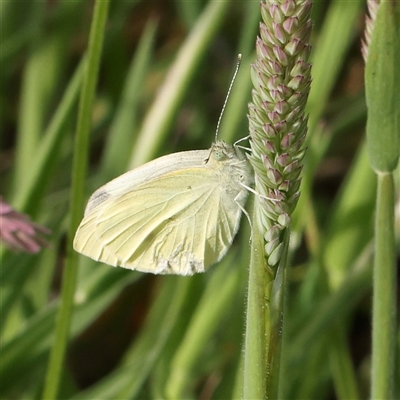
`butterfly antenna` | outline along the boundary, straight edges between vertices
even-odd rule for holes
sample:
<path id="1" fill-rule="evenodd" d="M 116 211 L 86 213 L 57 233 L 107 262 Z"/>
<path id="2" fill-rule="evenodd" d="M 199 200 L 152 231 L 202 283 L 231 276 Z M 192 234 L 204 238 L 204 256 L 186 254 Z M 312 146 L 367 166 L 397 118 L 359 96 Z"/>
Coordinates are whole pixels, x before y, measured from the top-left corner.
<path id="1" fill-rule="evenodd" d="M 235 80 L 239 69 L 242 57 L 242 55 L 238 53 L 238 57 L 235 71 L 230 84 L 220 115 L 217 124 L 215 136 L 215 140 L 217 140 L 219 130 L 222 118 L 223 115 L 226 107 L 227 102 L 229 97 Z"/>

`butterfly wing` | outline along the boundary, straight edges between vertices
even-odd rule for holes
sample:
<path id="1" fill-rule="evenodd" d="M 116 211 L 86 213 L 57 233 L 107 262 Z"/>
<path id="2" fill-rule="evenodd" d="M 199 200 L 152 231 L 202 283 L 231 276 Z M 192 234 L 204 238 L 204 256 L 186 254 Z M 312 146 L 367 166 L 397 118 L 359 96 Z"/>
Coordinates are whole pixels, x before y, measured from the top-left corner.
<path id="1" fill-rule="evenodd" d="M 91 210 L 95 208 L 106 200 L 113 197 L 115 198 L 133 190 L 140 185 L 148 181 L 155 180 L 159 177 L 169 172 L 181 170 L 188 168 L 204 166 L 206 160 L 209 156 L 210 150 L 196 150 L 194 151 L 187 151 L 175 153 L 158 158 L 128 172 L 112 180 L 94 192 L 88 202 L 85 212 L 85 216 L 89 214 Z"/>
<path id="2" fill-rule="evenodd" d="M 237 190 L 228 190 L 215 170 L 207 168 L 203 165 L 183 168 L 181 163 L 178 168 L 167 173 L 154 173 L 151 180 L 148 175 L 140 185 L 136 181 L 134 186 L 119 193 L 113 189 L 119 187 L 117 180 L 122 179 L 124 184 L 129 181 L 124 175 L 101 188 L 92 197 L 92 202 L 98 202 L 94 205 L 89 202 L 85 216 L 75 236 L 74 246 L 77 251 L 94 259 L 111 265 L 160 274 L 170 274 L 191 275 L 196 272 L 202 272 L 223 257 L 237 232 L 242 211 L 236 200 Z M 199 163 L 208 152 L 198 157 Z M 191 160 L 193 166 L 193 156 Z"/>

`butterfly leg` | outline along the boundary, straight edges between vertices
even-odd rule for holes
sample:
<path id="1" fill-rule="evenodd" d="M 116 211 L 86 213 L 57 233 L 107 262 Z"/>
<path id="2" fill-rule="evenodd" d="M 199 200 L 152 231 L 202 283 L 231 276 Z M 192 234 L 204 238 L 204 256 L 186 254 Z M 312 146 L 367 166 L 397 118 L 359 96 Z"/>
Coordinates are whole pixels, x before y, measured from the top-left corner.
<path id="1" fill-rule="evenodd" d="M 252 232 L 252 223 L 249 215 L 247 211 L 242 205 L 239 201 L 239 197 L 240 198 L 242 194 L 240 192 L 235 198 L 234 200 L 235 202 L 244 214 L 248 220 L 251 230 Z"/>
<path id="2" fill-rule="evenodd" d="M 261 194 L 256 191 L 250 187 L 246 185 L 241 182 L 238 183 L 247 190 L 255 195 L 267 200 L 274 201 L 272 202 L 276 202 L 280 201 L 279 199 L 275 199 Z"/>
<path id="3" fill-rule="evenodd" d="M 247 152 L 251 152 L 251 148 L 239 145 L 237 144 L 243 141 L 248 140 L 250 137 L 250 135 L 247 136 L 237 140 L 238 141 L 234 142 L 233 147 L 241 149 L 246 151 Z"/>
<path id="4" fill-rule="evenodd" d="M 233 146 L 236 147 L 240 147 L 238 146 L 237 145 L 237 144 L 243 141 L 245 141 L 249 139 L 250 139 L 250 135 L 248 135 L 244 137 L 239 139 L 238 140 L 234 142 Z"/>

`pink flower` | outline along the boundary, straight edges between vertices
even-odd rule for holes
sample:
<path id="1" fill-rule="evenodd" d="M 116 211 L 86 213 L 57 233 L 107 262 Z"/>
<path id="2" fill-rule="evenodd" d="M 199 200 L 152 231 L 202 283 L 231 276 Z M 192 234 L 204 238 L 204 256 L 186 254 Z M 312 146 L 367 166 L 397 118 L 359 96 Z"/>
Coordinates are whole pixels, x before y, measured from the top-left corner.
<path id="1" fill-rule="evenodd" d="M 16 251 L 24 251 L 30 253 L 35 253 L 39 252 L 41 248 L 49 245 L 42 235 L 50 234 L 50 230 L 31 221 L 27 215 L 17 212 L 7 203 L 0 197 L 0 240 L 9 248 Z"/>

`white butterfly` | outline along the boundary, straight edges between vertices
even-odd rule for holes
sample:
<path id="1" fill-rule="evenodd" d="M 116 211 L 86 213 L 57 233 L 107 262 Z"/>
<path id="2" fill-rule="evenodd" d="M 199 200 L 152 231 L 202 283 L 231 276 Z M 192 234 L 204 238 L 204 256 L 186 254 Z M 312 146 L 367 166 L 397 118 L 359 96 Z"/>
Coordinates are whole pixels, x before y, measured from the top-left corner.
<path id="1" fill-rule="evenodd" d="M 75 250 L 98 261 L 130 269 L 157 274 L 191 275 L 198 272 L 203 272 L 211 265 L 221 260 L 230 246 L 238 230 L 241 217 L 248 194 L 248 188 L 253 182 L 253 171 L 245 155 L 236 147 L 217 140 L 209 150 L 188 151 L 176 153 L 158 158 L 111 181 L 96 191 L 90 198 L 82 221 L 75 235 L 74 244 Z"/>

